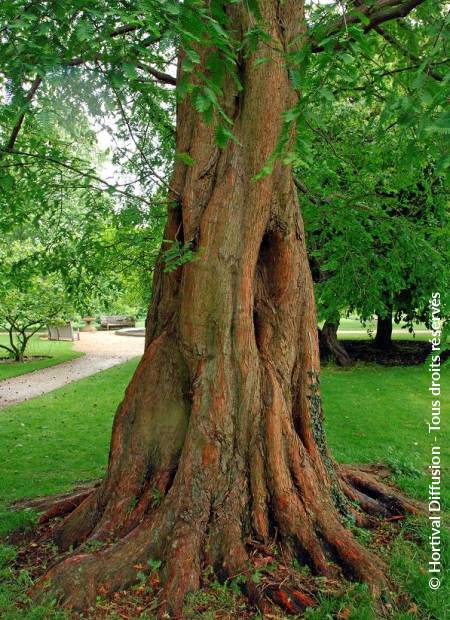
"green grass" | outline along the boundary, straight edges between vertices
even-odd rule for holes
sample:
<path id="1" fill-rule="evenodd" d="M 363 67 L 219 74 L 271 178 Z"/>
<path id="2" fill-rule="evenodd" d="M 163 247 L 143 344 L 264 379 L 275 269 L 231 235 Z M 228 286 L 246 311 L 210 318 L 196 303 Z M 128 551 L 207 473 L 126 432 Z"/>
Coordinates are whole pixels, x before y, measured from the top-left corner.
<path id="1" fill-rule="evenodd" d="M 1 465 L 0 486 L 0 500 L 9 501 L 23 497 L 56 493 L 71 487 L 75 481 L 87 480 L 98 477 L 102 474 L 106 465 L 113 415 L 133 371 L 137 364 L 137 358 L 126 363 L 70 384 L 40 397 L 8 407 L 0 411 L 0 459 Z"/>
<path id="2" fill-rule="evenodd" d="M 428 390 L 430 377 L 426 366 L 403 367 L 383 367 L 375 365 L 357 365 L 345 370 L 329 367 L 323 370 L 321 383 L 326 419 L 326 431 L 335 456 L 340 462 L 389 462 L 398 472 L 398 482 L 402 487 L 418 496 L 426 497 L 427 477 L 422 474 L 429 464 L 431 456 L 431 441 L 425 421 L 430 419 L 431 396 Z M 441 460 L 448 465 L 450 461 L 450 409 L 448 401 L 442 398 Z M 442 395 L 450 392 L 450 367 L 448 363 L 441 368 Z"/>
<path id="3" fill-rule="evenodd" d="M 376 325 L 375 321 L 369 321 L 364 328 L 358 318 L 342 318 L 340 321 L 339 330 L 356 330 L 366 332 L 368 328 L 375 329 Z"/>
<path id="4" fill-rule="evenodd" d="M 359 330 L 366 331 L 369 329 L 376 331 L 376 320 L 367 321 L 365 327 L 363 327 L 359 319 L 355 317 L 348 318 L 341 318 L 339 328 L 341 330 Z M 427 329 L 424 323 L 419 323 L 414 325 L 414 329 L 422 331 Z M 393 329 L 395 330 L 402 329 L 404 322 L 401 321 L 399 324 L 393 323 Z M 406 329 L 404 331 L 408 333 Z"/>
<path id="5" fill-rule="evenodd" d="M 428 333 L 417 333 L 413 336 L 405 330 L 403 333 L 395 333 L 391 336 L 393 341 L 398 340 L 407 340 L 424 341 L 428 341 L 430 337 Z M 370 337 L 365 330 L 360 330 L 362 331 L 349 333 L 342 332 L 338 332 L 338 340 L 368 340 Z M 372 339 L 375 335 L 375 333 L 372 333 Z"/>
<path id="6" fill-rule="evenodd" d="M 49 356 L 45 359 L 39 360 L 30 360 L 22 363 L 14 362 L 7 362 L 1 361 L 7 358 L 7 351 L 0 348 L 0 381 L 6 379 L 24 374 L 61 363 L 82 356 L 84 353 L 73 351 L 73 342 L 67 341 L 62 341 L 58 342 L 54 341 L 43 340 L 38 336 L 34 336 L 30 340 L 26 353 L 29 356 Z M 8 344 L 8 337 L 4 334 L 0 334 L 0 344 Z"/>
<path id="7" fill-rule="evenodd" d="M 6 503 L 24 497 L 55 493 L 71 488 L 76 482 L 101 477 L 106 465 L 113 414 L 138 360 L 131 361 L 77 382 L 38 398 L 9 407 L 1 412 L 0 439 L 0 499 L 3 503 L 0 513 L 0 534 L 32 522 L 33 517 L 26 511 L 15 513 L 7 510 Z M 326 419 L 327 435 L 335 456 L 342 462 L 388 462 L 394 467 L 398 484 L 409 493 L 426 500 L 428 479 L 426 472 L 430 459 L 430 440 L 425 422 L 430 408 L 429 374 L 425 366 L 404 368 L 357 365 L 348 370 L 328 367 L 322 372 L 322 390 Z M 428 586 L 426 541 L 429 533 L 428 526 L 417 520 L 411 520 L 397 539 L 389 562 L 392 580 L 411 593 L 419 608 L 418 614 L 401 611 L 394 613 L 395 620 L 442 619 L 446 616 L 445 606 L 450 598 L 448 586 L 444 583 L 439 591 L 433 593 Z M 11 549 L 4 545 L 0 550 L 0 582 L 3 574 L 5 585 L 0 587 L 0 616 L 6 620 L 26 619 L 30 620 L 63 618 L 47 606 L 26 608 L 17 613 L 13 602 L 25 599 L 27 575 L 23 574 L 23 583 L 16 581 L 9 567 Z M 340 609 L 350 608 L 352 620 L 375 620 L 376 616 L 364 588 L 352 585 L 346 594 L 338 597 L 324 597 L 320 609 L 309 611 L 306 617 L 312 620 L 335 618 Z M 442 413 L 441 447 L 443 464 L 449 464 L 449 413 L 447 404 Z M 449 393 L 450 381 L 450 368 L 448 364 L 442 368 L 442 394 Z M 423 544 L 418 546 L 407 537 L 408 527 Z M 212 611 L 187 616 L 194 618 L 213 618 Z M 448 507 L 450 498 L 447 490 L 444 495 Z M 190 604 L 192 609 L 196 608 L 195 595 Z M 229 600 L 230 609 L 239 602 Z M 448 557 L 448 535 L 445 549 Z"/>

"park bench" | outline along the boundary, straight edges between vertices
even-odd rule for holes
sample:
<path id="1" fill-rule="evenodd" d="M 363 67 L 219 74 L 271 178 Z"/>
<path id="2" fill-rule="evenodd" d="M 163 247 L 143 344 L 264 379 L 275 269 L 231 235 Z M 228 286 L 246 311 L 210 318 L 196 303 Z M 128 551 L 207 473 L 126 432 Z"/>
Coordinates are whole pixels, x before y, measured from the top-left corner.
<path id="1" fill-rule="evenodd" d="M 80 339 L 79 330 L 74 331 L 72 324 L 69 320 L 63 324 L 48 324 L 48 339 L 51 340 L 61 341 L 62 340 L 70 340 L 72 341 Z"/>
<path id="2" fill-rule="evenodd" d="M 101 329 L 106 330 L 114 329 L 118 329 L 124 327 L 135 327 L 135 321 L 133 317 L 129 316 L 122 316 L 101 316 Z"/>

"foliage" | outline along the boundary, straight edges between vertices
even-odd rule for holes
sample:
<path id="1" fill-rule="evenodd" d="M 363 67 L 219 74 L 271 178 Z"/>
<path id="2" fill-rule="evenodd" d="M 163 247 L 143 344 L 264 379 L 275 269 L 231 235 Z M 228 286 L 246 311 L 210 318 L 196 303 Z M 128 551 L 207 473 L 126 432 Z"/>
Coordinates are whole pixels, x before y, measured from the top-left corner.
<path id="1" fill-rule="evenodd" d="M 397 321 L 403 320 L 411 330 L 415 321 L 429 320 L 428 303 L 432 291 L 448 291 L 448 253 L 447 170 L 449 154 L 445 132 L 435 130 L 444 123 L 449 78 L 447 16 L 442 6 L 418 8 L 414 20 L 392 22 L 364 37 L 349 28 L 345 44 L 337 53 L 327 44 L 324 53 L 305 57 L 303 72 L 298 78 L 303 86 L 303 98 L 286 116 L 295 119 L 297 124 L 295 150 L 284 157 L 294 165 L 313 267 L 318 282 L 316 289 L 320 318 L 336 321 L 340 314 L 355 311 L 366 322 L 374 313 L 384 317 L 393 312 Z M 448 313 L 448 302 L 446 298 L 442 314 Z M 330 9 L 318 8 L 319 14 Z"/>
<path id="2" fill-rule="evenodd" d="M 9 344 L 0 343 L 0 348 L 6 350 L 14 360 L 22 362 L 29 341 L 32 336 L 50 322 L 54 322 L 61 318 L 67 307 L 64 291 L 60 283 L 54 278 L 44 278 L 34 275 L 21 279 L 13 285 L 3 280 L 0 286 L 0 329 L 6 331 L 9 337 Z"/>
<path id="3" fill-rule="evenodd" d="M 164 270 L 166 272 L 170 272 L 176 270 L 179 266 L 196 259 L 196 252 L 193 251 L 191 242 L 184 244 L 178 241 L 174 241 L 166 251 L 164 252 L 163 257 L 165 265 Z"/>
<path id="4" fill-rule="evenodd" d="M 63 9 L 48 3 L 30 3 L 23 12 L 19 0 L 4 0 L 0 10 L 0 108 L 1 112 L 0 143 L 1 229 L 7 229 L 33 214 L 35 225 L 43 215 L 57 217 L 58 200 L 73 205 L 68 221 L 79 228 L 90 222 L 81 237 L 53 252 L 52 259 L 64 276 L 66 286 L 81 312 L 109 310 L 116 305 L 143 307 L 150 297 L 150 276 L 162 237 L 166 206 L 178 197 L 168 186 L 175 153 L 175 103 L 188 96 L 195 111 L 216 126 L 216 141 L 221 148 L 233 137 L 233 123 L 221 105 L 222 93 L 231 84 L 240 92 L 240 59 L 252 53 L 262 41 L 270 54 L 257 62 L 270 62 L 279 56 L 288 65 L 293 85 L 302 97 L 285 115 L 285 125 L 278 147 L 259 176 L 269 174 L 277 157 L 294 165 L 314 209 L 306 207 L 308 228 L 313 246 L 323 264 L 343 266 L 348 261 L 352 277 L 333 267 L 335 277 L 318 290 L 322 315 L 354 306 L 365 318 L 395 303 L 409 321 L 422 314 L 431 279 L 429 266 L 411 261 L 411 247 L 429 255 L 428 265 L 444 262 L 436 248 L 443 242 L 442 181 L 450 161 L 445 139 L 450 127 L 445 105 L 448 92 L 448 17 L 440 3 L 423 2 L 411 16 L 396 21 L 380 6 L 363 6 L 343 16 L 339 3 L 306 5 L 305 33 L 286 50 L 277 49 L 264 27 L 257 1 L 244 3 L 249 13 L 248 28 L 240 40 L 232 28 L 231 13 L 220 2 L 153 0 L 145 6 L 134 0 L 125 7 L 119 1 L 66 3 Z M 396 197 L 415 194 L 423 186 L 426 194 L 420 214 L 391 209 Z M 166 268 L 194 257 L 189 248 L 170 248 Z M 295 122 L 298 127 L 295 149 L 290 145 L 290 127 Z M 176 50 L 183 49 L 180 70 L 175 78 Z M 95 133 L 111 146 L 101 155 Z M 179 152 L 176 159 L 190 165 L 191 155 Z M 393 250 L 386 260 L 386 246 Z"/>
<path id="5" fill-rule="evenodd" d="M 49 167 L 38 158 L 24 168 L 20 167 L 8 173 L 14 183 L 0 195 L 0 228 L 2 235 L 0 242 L 2 287 L 0 298 L 3 302 L 21 299 L 29 307 L 25 292 L 33 289 L 31 282 L 57 282 L 61 290 L 59 294 L 49 288 L 34 293 L 36 298 L 42 297 L 41 304 L 50 304 L 61 298 L 63 289 L 65 298 L 64 317 L 94 312 L 117 311 L 122 307 L 133 307 L 132 314 L 147 304 L 150 290 L 150 267 L 157 253 L 163 218 L 149 217 L 148 210 L 138 203 L 117 204 L 108 192 L 99 192 L 80 183 L 77 172 L 63 173 L 59 168 Z M 48 130 L 34 118 L 33 123 L 22 135 L 22 140 L 32 142 L 36 133 L 47 133 L 57 144 L 64 162 L 69 155 L 66 134 L 58 123 Z M 85 135 L 79 134 L 77 149 L 80 156 L 96 165 L 101 165 L 102 154 L 89 138 L 89 130 Z M 78 127 L 83 123 L 88 128 L 88 118 L 78 118 Z M 49 318 L 42 316 L 42 325 Z"/>
<path id="6" fill-rule="evenodd" d="M 398 321 L 402 318 L 411 329 L 415 322 L 429 321 L 428 306 L 431 293 L 439 289 L 443 294 L 448 288 L 448 246 L 445 241 L 448 234 L 447 197 L 443 180 L 434 174 L 436 168 L 429 164 L 429 144 L 417 145 L 412 156 L 405 144 L 404 132 L 392 129 L 379 142 L 373 116 L 367 123 L 367 109 L 352 102 L 334 103 L 329 113 L 322 111 L 321 119 L 326 121 L 325 141 L 333 146 L 328 149 L 321 134 L 316 141 L 310 133 L 312 158 L 326 154 L 320 169 L 298 166 L 297 173 L 299 182 L 310 251 L 321 270 L 316 289 L 320 318 L 330 318 L 344 312 L 356 312 L 366 322 L 374 313 L 383 316 L 394 313 Z"/>

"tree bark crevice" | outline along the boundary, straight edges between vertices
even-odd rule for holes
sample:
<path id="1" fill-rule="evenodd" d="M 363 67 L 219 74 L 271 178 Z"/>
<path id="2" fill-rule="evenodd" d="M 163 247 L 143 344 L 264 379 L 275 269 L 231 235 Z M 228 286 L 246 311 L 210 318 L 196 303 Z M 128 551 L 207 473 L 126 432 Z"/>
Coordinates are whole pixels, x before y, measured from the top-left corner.
<path id="1" fill-rule="evenodd" d="M 177 152 L 188 152 L 195 162 L 190 166 L 177 160 L 171 185 L 180 199 L 169 211 L 164 240 L 196 241 L 202 251 L 196 259 L 169 273 L 164 272 L 164 245 L 155 270 L 153 300 L 148 314 L 145 352 L 115 417 L 107 472 L 102 484 L 66 517 L 54 536 L 62 550 L 94 540 L 105 541 L 106 548 L 92 554 L 76 553 L 51 569 L 36 586 L 37 593 L 50 587 L 68 606 L 83 610 L 94 602 L 97 593 L 107 595 L 137 580 L 135 566 L 156 559 L 161 561 L 162 590 L 160 614 L 181 615 L 185 593 L 199 588 L 201 571 L 208 564 L 223 580 L 249 571 L 248 539 L 265 543 L 274 538 L 290 555 L 303 558 L 321 575 L 337 575 L 342 571 L 366 582 L 377 595 L 387 586 L 383 563 L 360 545 L 343 523 L 353 512 L 343 495 L 355 484 L 358 493 L 384 500 L 378 486 L 336 467 L 325 443 L 319 381 L 320 364 L 314 296 L 296 190 L 290 168 L 277 161 L 270 176 L 254 181 L 277 145 L 283 122 L 282 113 L 296 101 L 283 60 L 254 64 L 266 52 L 262 46 L 243 62 L 242 73 L 245 96 L 237 98 L 233 84 L 226 90 L 224 105 L 235 110 L 233 132 L 237 138 L 218 153 L 212 129 L 193 111 L 188 100 L 178 103 Z M 286 45 L 300 34 L 303 21 L 302 2 L 270 0 L 261 4 L 264 19 L 274 39 Z M 245 30 L 248 16 L 242 5 L 230 6 L 230 19 L 237 32 Z M 388 511 L 407 508 L 406 504 L 385 503 Z M 283 29 L 278 28 L 279 9 L 283 16 Z"/>

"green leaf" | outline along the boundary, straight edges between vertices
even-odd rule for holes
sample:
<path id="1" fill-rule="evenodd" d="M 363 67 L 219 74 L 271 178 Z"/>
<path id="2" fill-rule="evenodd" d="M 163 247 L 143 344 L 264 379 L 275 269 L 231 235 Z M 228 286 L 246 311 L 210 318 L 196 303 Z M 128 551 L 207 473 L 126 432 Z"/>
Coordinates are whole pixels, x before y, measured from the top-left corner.
<path id="1" fill-rule="evenodd" d="M 189 153 L 185 152 L 177 152 L 175 156 L 176 160 L 178 160 L 184 163 L 189 166 L 193 165 L 196 161 L 191 157 Z"/>
<path id="2" fill-rule="evenodd" d="M 221 148 L 225 148 L 225 147 L 230 139 L 234 142 L 239 143 L 236 137 L 230 129 L 226 126 L 222 124 L 218 124 L 215 130 L 215 140 L 217 145 Z"/>
<path id="3" fill-rule="evenodd" d="M 370 21 L 369 17 L 360 11 L 356 10 L 352 10 L 348 12 L 350 13 L 348 14 L 353 15 L 357 17 L 363 25 L 367 26 L 370 22 Z"/>
<path id="4" fill-rule="evenodd" d="M 194 108 L 200 113 L 204 113 L 212 106 L 212 102 L 210 98 L 206 96 L 206 94 L 200 90 L 192 95 L 192 100 Z"/>
<path id="5" fill-rule="evenodd" d="M 335 98 L 333 94 L 330 89 L 326 87 L 322 87 L 319 91 L 320 94 L 322 98 L 330 102 L 334 102 Z"/>
<path id="6" fill-rule="evenodd" d="M 446 111 L 441 114 L 436 120 L 431 123 L 427 125 L 426 130 L 430 132 L 436 132 L 445 134 L 450 133 L 450 111 Z"/>

